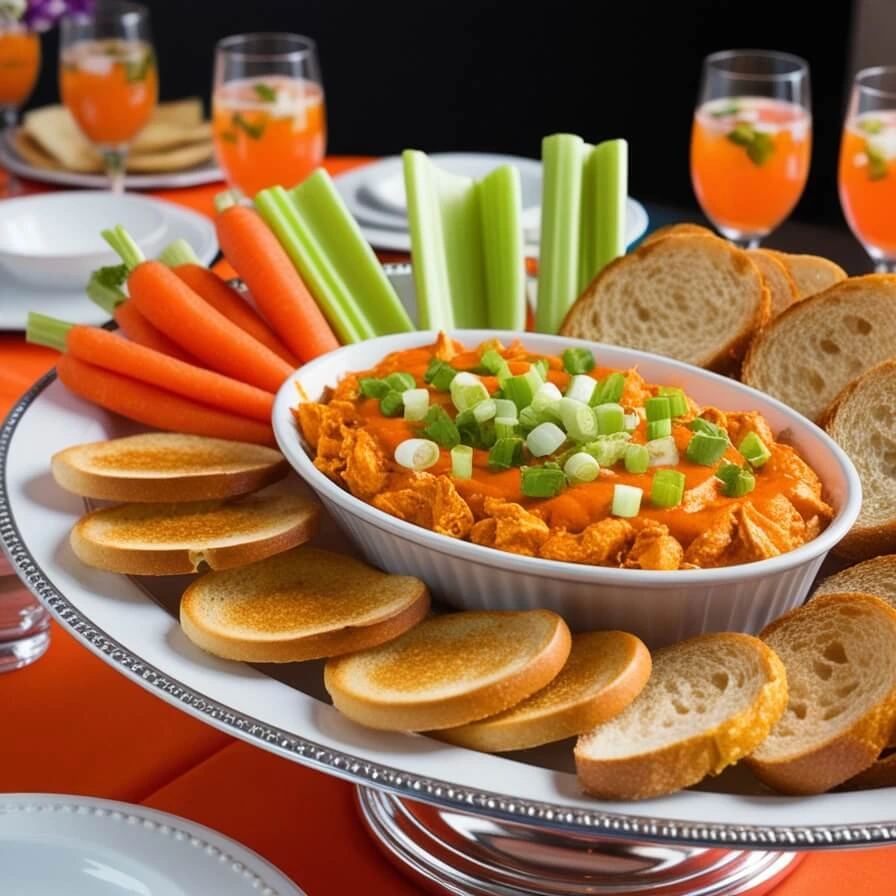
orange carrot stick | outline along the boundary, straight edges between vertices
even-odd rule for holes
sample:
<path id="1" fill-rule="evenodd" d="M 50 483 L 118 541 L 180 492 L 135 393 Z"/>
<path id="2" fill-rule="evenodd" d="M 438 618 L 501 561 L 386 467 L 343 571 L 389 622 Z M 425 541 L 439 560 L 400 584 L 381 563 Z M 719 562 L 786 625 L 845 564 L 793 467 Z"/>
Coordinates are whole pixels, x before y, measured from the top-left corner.
<path id="1" fill-rule="evenodd" d="M 114 311 L 114 318 L 122 332 L 133 342 L 188 363 L 193 363 L 194 359 L 173 341 L 149 322 L 137 309 L 133 303 L 127 301 L 118 305 Z"/>
<path id="2" fill-rule="evenodd" d="M 211 408 L 156 387 L 82 361 L 68 354 L 59 357 L 56 370 L 61 382 L 77 395 L 110 410 L 136 421 L 164 430 L 270 445 L 274 444 L 273 432 L 269 425 Z"/>
<path id="3" fill-rule="evenodd" d="M 319 307 L 277 239 L 254 209 L 239 205 L 234 205 L 217 214 L 216 227 L 219 244 L 227 259 L 247 285 L 259 308 L 277 334 L 302 363 L 338 347 L 339 343 Z"/>

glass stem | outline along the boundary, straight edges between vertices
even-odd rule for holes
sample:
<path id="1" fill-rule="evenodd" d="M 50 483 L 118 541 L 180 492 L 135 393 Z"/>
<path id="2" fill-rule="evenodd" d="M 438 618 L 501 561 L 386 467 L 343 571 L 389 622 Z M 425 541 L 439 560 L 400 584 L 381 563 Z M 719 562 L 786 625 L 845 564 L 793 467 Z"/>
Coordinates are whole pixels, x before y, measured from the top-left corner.
<path id="1" fill-rule="evenodd" d="M 113 194 L 121 194 L 125 192 L 125 181 L 127 157 L 127 146 L 119 146 L 112 148 L 103 148 L 103 156 L 110 189 Z"/>
<path id="2" fill-rule="evenodd" d="M 741 237 L 737 238 L 729 237 L 729 240 L 737 247 L 743 250 L 760 248 L 760 239 L 756 237 Z"/>
<path id="3" fill-rule="evenodd" d="M 0 137 L 10 143 L 17 123 L 17 110 L 15 106 L 3 105 L 0 108 Z M 7 170 L 4 194 L 8 197 L 19 195 L 23 192 L 23 185 L 11 171 Z"/>
<path id="4" fill-rule="evenodd" d="M 896 259 L 889 259 L 885 260 L 881 259 L 876 261 L 875 266 L 875 273 L 896 274 Z"/>

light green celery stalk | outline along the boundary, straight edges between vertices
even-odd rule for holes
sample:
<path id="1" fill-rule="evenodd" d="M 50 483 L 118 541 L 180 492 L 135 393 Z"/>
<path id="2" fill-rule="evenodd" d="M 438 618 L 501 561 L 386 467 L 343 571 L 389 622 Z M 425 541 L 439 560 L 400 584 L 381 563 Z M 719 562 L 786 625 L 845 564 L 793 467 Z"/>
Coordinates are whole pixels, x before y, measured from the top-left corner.
<path id="1" fill-rule="evenodd" d="M 625 228 L 626 205 L 628 188 L 628 144 L 623 138 L 600 142 L 592 152 L 596 177 L 595 210 L 596 229 L 590 280 L 612 260 L 624 254 L 626 249 Z"/>
<path id="2" fill-rule="evenodd" d="M 577 289 L 575 295 L 581 294 L 590 282 L 597 267 L 597 193 L 598 189 L 597 158 L 592 145 L 585 143 L 583 147 L 582 176 L 582 185 L 580 205 L 580 221 Z"/>
<path id="3" fill-rule="evenodd" d="M 543 174 L 541 236 L 539 262 L 539 277 L 535 327 L 538 332 L 557 333 L 569 306 L 578 294 L 579 275 L 580 215 L 582 188 L 584 141 L 578 136 L 567 134 L 556 134 L 546 137 L 542 142 Z"/>
<path id="4" fill-rule="evenodd" d="M 521 216 L 522 202 L 519 170 L 511 165 L 505 165 L 491 172 L 478 183 L 482 229 L 482 253 L 484 259 L 489 327 L 495 329 L 524 330 L 526 311 L 525 255 Z"/>

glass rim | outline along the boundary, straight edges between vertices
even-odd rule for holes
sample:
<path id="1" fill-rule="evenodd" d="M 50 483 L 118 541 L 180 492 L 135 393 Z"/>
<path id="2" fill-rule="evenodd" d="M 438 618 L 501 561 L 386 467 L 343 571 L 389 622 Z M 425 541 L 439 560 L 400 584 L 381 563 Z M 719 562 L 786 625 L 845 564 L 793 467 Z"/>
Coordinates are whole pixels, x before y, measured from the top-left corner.
<path id="1" fill-rule="evenodd" d="M 728 77 L 737 79 L 757 81 L 780 81 L 804 76 L 808 77 L 809 65 L 807 60 L 797 55 L 781 51 L 746 48 L 717 51 L 705 57 L 703 66 L 707 68 L 714 67 Z M 783 62 L 792 66 L 791 71 L 761 73 L 763 72 L 751 73 L 733 71 L 718 64 L 737 57 L 746 56 L 765 57 Z"/>
<path id="2" fill-rule="evenodd" d="M 896 98 L 896 65 L 879 65 L 864 68 L 856 72 L 853 78 L 853 89 L 859 91 L 879 96 Z M 892 75 L 894 78 L 894 84 L 893 89 L 887 90 L 864 83 L 862 79 L 879 76 L 883 74 Z"/>
<path id="3" fill-rule="evenodd" d="M 286 61 L 304 58 L 316 52 L 317 46 L 315 41 L 310 37 L 293 32 L 251 32 L 224 37 L 218 41 L 215 47 L 215 54 L 223 53 L 231 57 L 245 61 Z M 268 51 L 239 49 L 241 45 L 254 41 L 269 40 L 276 39 L 296 44 L 295 48 L 278 51 Z"/>
<path id="4" fill-rule="evenodd" d="M 148 19 L 150 11 L 146 4 L 134 2 L 130 0 L 110 0 L 110 2 L 99 3 L 90 11 L 81 11 L 63 16 L 63 20 L 81 24 L 93 21 L 108 21 L 113 20 L 126 21 L 134 17 L 141 19 Z"/>

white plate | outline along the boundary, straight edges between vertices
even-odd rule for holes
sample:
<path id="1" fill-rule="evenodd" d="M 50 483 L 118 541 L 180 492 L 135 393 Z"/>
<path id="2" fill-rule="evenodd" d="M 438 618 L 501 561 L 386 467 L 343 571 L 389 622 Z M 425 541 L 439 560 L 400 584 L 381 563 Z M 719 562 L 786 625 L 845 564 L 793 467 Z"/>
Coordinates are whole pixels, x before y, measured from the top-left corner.
<path id="1" fill-rule="evenodd" d="M 13 145 L 14 133 L 0 133 L 0 166 L 21 177 L 40 182 L 62 186 L 104 189 L 108 187 L 108 178 L 100 174 L 90 174 L 41 168 L 33 166 L 18 154 Z M 164 173 L 130 174 L 125 177 L 125 185 L 127 190 L 154 190 L 183 188 L 223 181 L 224 175 L 213 159 L 205 163 L 180 171 Z"/>
<path id="2" fill-rule="evenodd" d="M 135 804 L 59 794 L 0 794 L 0 876 L 3 893 L 33 896 L 116 896 L 184 896 L 188 894 L 214 894 L 218 896 L 303 896 L 303 891 L 257 853 L 209 828 L 183 818 Z"/>
<path id="3" fill-rule="evenodd" d="M 39 287 L 16 280 L 6 271 L 0 268 L 0 330 L 21 330 L 25 328 L 28 312 L 33 311 L 76 323 L 99 324 L 108 320 L 108 315 L 88 299 L 83 289 L 66 291 Z M 181 238 L 190 243 L 202 263 L 209 264 L 216 257 L 218 250 L 213 222 L 202 214 L 166 201 L 147 197 L 145 201 L 153 204 L 164 216 L 166 221 L 165 244 Z M 117 222 L 109 221 L 110 227 Z"/>

